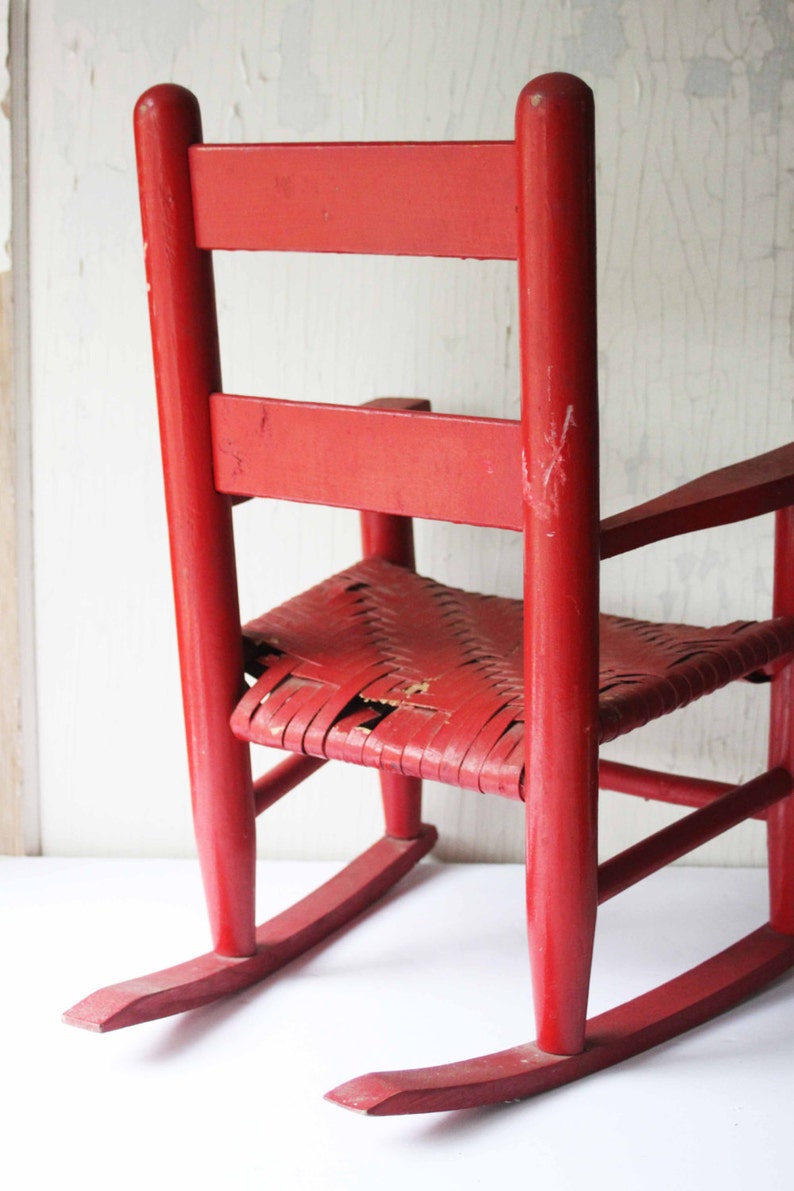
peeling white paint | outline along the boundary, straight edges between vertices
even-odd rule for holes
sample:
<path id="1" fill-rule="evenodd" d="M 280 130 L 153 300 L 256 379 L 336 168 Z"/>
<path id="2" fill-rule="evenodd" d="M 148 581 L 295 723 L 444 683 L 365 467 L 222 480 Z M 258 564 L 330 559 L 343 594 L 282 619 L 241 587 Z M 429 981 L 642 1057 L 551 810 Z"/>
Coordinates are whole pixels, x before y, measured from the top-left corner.
<path id="1" fill-rule="evenodd" d="M 573 405 L 567 406 L 562 428 L 558 438 L 556 428 L 553 424 L 547 440 L 552 449 L 552 458 L 543 473 L 543 484 L 544 498 L 550 500 L 555 509 L 558 505 L 561 487 L 565 484 L 566 478 L 564 469 L 561 465 L 569 430 L 576 426 Z M 553 478 L 555 482 L 553 492 L 549 494 L 549 488 Z"/>
<path id="2" fill-rule="evenodd" d="M 685 91 L 687 95 L 696 97 L 723 98 L 729 93 L 732 75 L 730 63 L 720 58 L 714 58 L 705 56 L 691 62 L 685 84 Z"/>
<path id="3" fill-rule="evenodd" d="M 794 17 L 791 4 L 786 0 L 760 0 L 760 15 L 771 43 L 757 68 L 750 65 L 748 73 L 750 88 L 750 114 L 769 113 L 776 126 L 779 120 L 784 85 L 794 83 Z"/>
<path id="4" fill-rule="evenodd" d="M 628 47 L 622 21 L 621 9 L 625 7 L 621 0 L 573 0 L 574 18 L 577 31 L 575 35 L 565 39 L 566 68 L 575 73 L 587 73 L 597 77 L 614 77 L 619 59 Z"/>

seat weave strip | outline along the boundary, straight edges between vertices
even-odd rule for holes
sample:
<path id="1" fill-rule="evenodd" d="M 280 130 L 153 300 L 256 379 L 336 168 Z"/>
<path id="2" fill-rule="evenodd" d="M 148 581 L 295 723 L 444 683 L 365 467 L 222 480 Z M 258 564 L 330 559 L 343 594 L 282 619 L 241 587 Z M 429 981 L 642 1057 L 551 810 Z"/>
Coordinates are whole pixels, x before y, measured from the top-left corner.
<path id="1" fill-rule="evenodd" d="M 232 715 L 232 730 L 241 739 L 319 757 L 353 762 L 515 798 L 522 797 L 524 753 L 524 709 L 521 601 L 456 590 L 376 558 L 357 564 L 244 626 L 249 671 L 255 679 Z M 748 676 L 794 650 L 794 616 L 763 622 L 741 622 L 709 629 L 601 615 L 599 733 L 603 743 L 685 705 L 735 679 Z"/>

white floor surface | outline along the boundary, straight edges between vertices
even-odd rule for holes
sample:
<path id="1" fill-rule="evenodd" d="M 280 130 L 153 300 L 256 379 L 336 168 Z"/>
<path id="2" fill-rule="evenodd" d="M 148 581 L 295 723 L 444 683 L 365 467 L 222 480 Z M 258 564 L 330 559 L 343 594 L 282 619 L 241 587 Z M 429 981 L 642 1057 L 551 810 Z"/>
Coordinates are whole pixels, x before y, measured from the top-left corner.
<path id="1" fill-rule="evenodd" d="M 781 1191 L 794 1185 L 794 974 L 708 1026 L 617 1067 L 535 1099 L 497 1108 L 415 1117 L 366 1119 L 324 1102 L 322 1092 L 363 1071 L 450 1061 L 514 1045 L 534 1037 L 523 922 L 522 869 L 507 865 L 445 866 L 426 861 L 360 922 L 255 988 L 219 1005 L 100 1037 L 64 1026 L 59 1014 L 96 987 L 178 962 L 208 949 L 197 865 L 188 861 L 4 859 L 0 861 L 0 930 L 6 962 L 0 988 L 0 1179 L 7 1190 L 77 1187 L 83 1191 L 176 1188 L 366 1191 L 490 1188 L 660 1190 Z M 760 870 L 675 869 L 661 874 L 602 907 L 590 1010 L 597 1013 L 680 972 L 758 926 L 766 918 L 766 874 Z M 340 867 L 316 862 L 260 865 L 261 918 L 284 907 Z"/>

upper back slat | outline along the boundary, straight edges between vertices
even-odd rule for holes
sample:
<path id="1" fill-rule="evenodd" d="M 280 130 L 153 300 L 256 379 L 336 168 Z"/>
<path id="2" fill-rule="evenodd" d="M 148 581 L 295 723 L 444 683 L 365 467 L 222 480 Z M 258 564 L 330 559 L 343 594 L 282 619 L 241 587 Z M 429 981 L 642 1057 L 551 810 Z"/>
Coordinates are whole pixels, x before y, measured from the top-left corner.
<path id="1" fill-rule="evenodd" d="M 517 258 L 515 144 L 511 141 L 379 144 L 192 145 L 189 154 L 197 247 L 201 248 L 432 256 L 506 260 Z"/>

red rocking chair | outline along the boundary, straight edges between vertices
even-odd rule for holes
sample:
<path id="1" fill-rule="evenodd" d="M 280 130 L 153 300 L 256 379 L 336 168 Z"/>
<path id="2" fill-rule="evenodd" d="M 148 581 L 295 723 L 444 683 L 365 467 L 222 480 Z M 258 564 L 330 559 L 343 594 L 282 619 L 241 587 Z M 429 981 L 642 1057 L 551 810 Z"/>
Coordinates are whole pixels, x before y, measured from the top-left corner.
<path id="1" fill-rule="evenodd" d="M 337 1103 L 375 1115 L 469 1107 L 531 1095 L 619 1061 L 706 1021 L 777 977 L 794 963 L 794 751 L 791 710 L 794 645 L 794 445 L 711 474 L 599 524 L 593 111 L 591 91 L 575 77 L 552 73 L 529 84 L 518 99 L 515 142 L 204 146 L 196 100 L 177 85 L 155 86 L 136 105 L 137 150 L 195 826 L 215 950 L 190 962 L 97 992 L 69 1011 L 65 1020 L 92 1030 L 109 1030 L 193 1008 L 257 982 L 356 917 L 430 850 L 437 834 L 420 820 L 421 783 L 426 778 L 526 802 L 528 930 L 538 1041 L 460 1063 L 362 1076 L 328 1094 Z M 434 414 L 423 400 L 378 400 L 360 408 L 228 395 L 221 384 L 211 253 L 228 249 L 424 255 L 518 260 L 522 421 Z M 767 819 L 769 842 L 770 922 L 686 974 L 588 1022 L 586 1008 L 597 905 L 750 815 Z M 707 629 L 598 616 L 599 561 L 672 535 L 751 517 L 777 509 L 773 620 Z M 310 896 L 257 929 L 254 920 L 255 817 L 329 759 L 378 768 L 385 810 L 386 836 Z M 321 503 L 361 510 L 363 561 L 241 628 L 238 614 L 231 505 L 250 496 Z M 598 761 L 598 746 L 741 677 L 770 681 L 772 717 L 769 770 L 740 787 Z M 507 528 L 525 535 L 524 603 L 451 589 L 415 573 L 411 516 Z M 606 788 L 695 807 L 691 814 L 599 866 L 596 845 L 598 780 Z M 248 753 L 251 743 L 282 747 L 292 755 L 253 784 Z"/>

